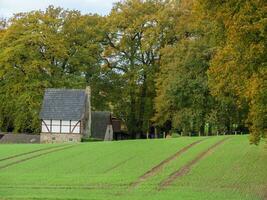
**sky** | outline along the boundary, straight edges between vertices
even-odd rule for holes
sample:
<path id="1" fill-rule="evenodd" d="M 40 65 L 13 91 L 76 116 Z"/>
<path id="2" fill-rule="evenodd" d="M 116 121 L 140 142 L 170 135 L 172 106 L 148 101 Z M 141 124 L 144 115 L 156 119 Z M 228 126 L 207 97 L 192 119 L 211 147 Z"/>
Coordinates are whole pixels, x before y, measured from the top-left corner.
<path id="1" fill-rule="evenodd" d="M 107 15 L 110 11 L 112 7 L 113 3 L 117 2 L 119 0 L 0 0 L 0 18 L 7 18 L 11 17 L 14 13 L 23 12 L 27 12 L 33 10 L 43 10 L 50 5 L 59 6 L 64 8 L 65 9 L 71 9 L 80 10 L 83 14 L 88 13 L 97 13 L 101 15 Z"/>

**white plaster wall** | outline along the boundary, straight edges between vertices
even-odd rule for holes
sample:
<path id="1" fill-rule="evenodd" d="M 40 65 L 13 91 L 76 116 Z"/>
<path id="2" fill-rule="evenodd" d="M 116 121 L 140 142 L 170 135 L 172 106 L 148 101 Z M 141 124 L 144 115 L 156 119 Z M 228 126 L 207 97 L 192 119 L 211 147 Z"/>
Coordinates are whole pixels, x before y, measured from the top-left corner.
<path id="1" fill-rule="evenodd" d="M 44 120 L 44 122 L 42 122 L 42 133 L 50 133 L 48 132 L 56 133 L 60 133 L 60 120 L 52 120 L 52 126 L 50 120 Z M 70 133 L 71 130 L 73 130 L 73 133 L 80 133 L 80 122 L 76 121 L 63 121 L 65 120 L 61 121 L 61 133 Z M 49 129 L 53 128 L 52 129 L 52 130 Z M 47 125 L 47 127 L 45 126 Z M 76 128 L 75 126 L 76 124 Z M 48 131 L 47 129 L 48 127 Z M 45 124 L 46 122 L 46 125 Z"/>

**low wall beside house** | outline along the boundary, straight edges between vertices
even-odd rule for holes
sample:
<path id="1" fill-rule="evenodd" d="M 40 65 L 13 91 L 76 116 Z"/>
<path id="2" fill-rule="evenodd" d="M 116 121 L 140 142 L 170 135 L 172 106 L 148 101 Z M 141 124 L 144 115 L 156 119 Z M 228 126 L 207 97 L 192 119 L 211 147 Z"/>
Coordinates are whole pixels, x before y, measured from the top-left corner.
<path id="1" fill-rule="evenodd" d="M 17 133 L 19 134 L 9 133 L 4 133 L 0 134 L 0 143 L 4 144 L 8 144 L 8 143 L 12 144 L 12 143 L 16 144 L 21 143 L 40 143 L 40 135 L 29 134 Z"/>
<path id="2" fill-rule="evenodd" d="M 41 133 L 40 136 L 40 142 L 43 143 L 55 143 L 72 142 L 81 142 L 82 135 L 80 134 L 74 134 L 66 133 L 68 134 L 58 133 Z"/>

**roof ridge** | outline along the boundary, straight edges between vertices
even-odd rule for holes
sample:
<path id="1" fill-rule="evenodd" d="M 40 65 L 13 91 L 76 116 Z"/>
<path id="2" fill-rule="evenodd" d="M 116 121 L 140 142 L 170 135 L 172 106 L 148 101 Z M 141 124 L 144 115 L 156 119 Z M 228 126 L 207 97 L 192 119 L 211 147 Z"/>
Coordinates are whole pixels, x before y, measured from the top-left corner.
<path id="1" fill-rule="evenodd" d="M 103 112 L 112 113 L 110 111 L 91 111 L 94 112 Z"/>
<path id="2" fill-rule="evenodd" d="M 54 90 L 63 90 L 76 91 L 85 91 L 85 89 L 81 89 L 69 88 L 46 88 L 45 91 Z"/>

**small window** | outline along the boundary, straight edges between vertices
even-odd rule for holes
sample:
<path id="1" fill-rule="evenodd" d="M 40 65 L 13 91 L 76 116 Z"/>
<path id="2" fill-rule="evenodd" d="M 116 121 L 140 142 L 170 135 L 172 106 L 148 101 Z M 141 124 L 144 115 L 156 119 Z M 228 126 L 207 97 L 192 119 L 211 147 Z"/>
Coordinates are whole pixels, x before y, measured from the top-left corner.
<path id="1" fill-rule="evenodd" d="M 52 137 L 52 140 L 56 140 L 56 138 L 54 137 Z"/>
<path id="2" fill-rule="evenodd" d="M 70 143 L 72 140 L 73 142 L 73 138 L 69 138 Z"/>

